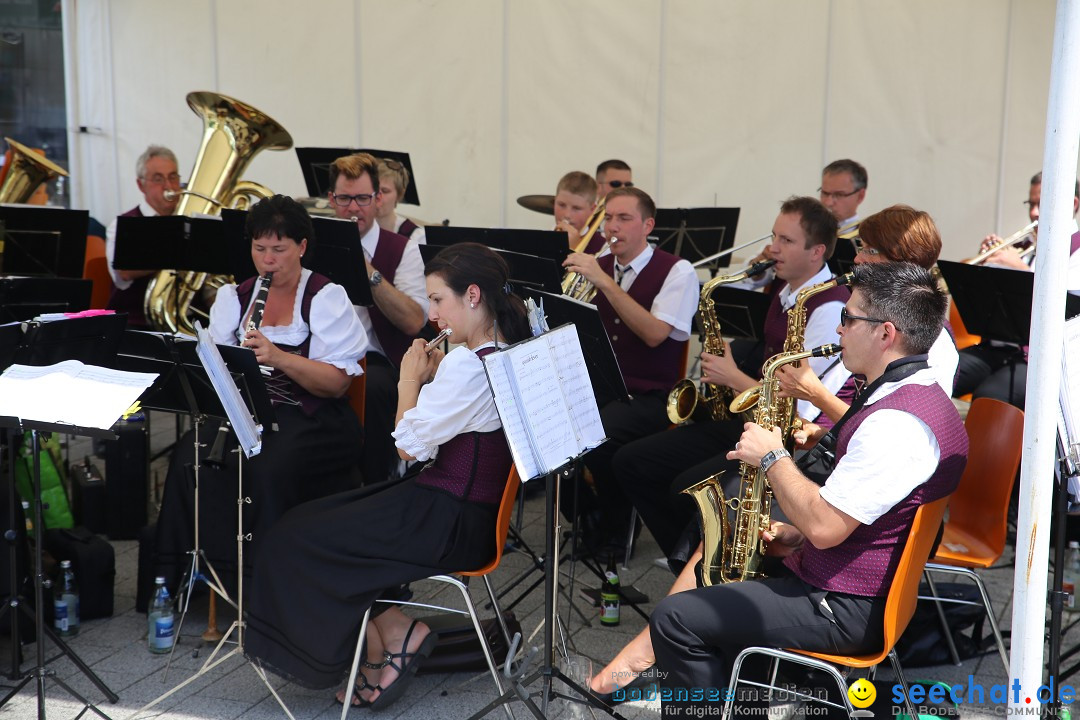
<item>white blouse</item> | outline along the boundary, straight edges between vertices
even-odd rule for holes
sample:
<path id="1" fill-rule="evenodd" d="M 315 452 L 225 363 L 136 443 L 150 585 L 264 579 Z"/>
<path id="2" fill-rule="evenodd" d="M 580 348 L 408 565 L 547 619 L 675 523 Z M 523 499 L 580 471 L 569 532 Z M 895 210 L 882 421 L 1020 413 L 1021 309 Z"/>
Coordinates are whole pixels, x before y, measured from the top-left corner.
<path id="1" fill-rule="evenodd" d="M 367 336 L 343 287 L 333 283 L 328 284 L 312 298 L 310 309 L 311 327 L 302 319 L 301 307 L 304 291 L 312 272 L 305 267 L 302 271 L 295 298 L 291 323 L 286 326 L 263 326 L 259 329 L 267 339 L 277 345 L 299 346 L 311 333 L 308 358 L 336 366 L 351 376 L 363 374 L 358 361 L 365 355 L 369 345 Z M 209 333 L 217 344 L 239 345 L 245 333 L 244 326 L 256 296 L 254 291 L 246 308 L 241 308 L 237 295 L 237 285 L 222 286 L 211 309 Z"/>
<path id="2" fill-rule="evenodd" d="M 439 446 L 460 434 L 470 432 L 488 432 L 500 429 L 501 424 L 481 358 L 462 344 L 448 353 L 441 362 L 432 381 L 421 388 L 416 407 L 405 412 L 392 434 L 398 447 L 418 460 L 425 461 L 436 457 Z M 495 345 L 487 342 L 476 350 Z"/>

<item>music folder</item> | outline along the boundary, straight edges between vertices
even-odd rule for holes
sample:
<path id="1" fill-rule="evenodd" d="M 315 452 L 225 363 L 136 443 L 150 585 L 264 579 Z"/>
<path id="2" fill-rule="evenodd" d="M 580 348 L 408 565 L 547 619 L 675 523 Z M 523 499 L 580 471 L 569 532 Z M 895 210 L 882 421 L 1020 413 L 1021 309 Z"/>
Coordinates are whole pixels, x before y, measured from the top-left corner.
<path id="1" fill-rule="evenodd" d="M 403 165 L 408 172 L 409 182 L 400 203 L 420 206 L 415 173 L 408 152 L 371 149 L 329 148 L 315 147 L 297 147 L 296 151 L 309 196 L 319 198 L 326 198 L 332 189 L 329 183 L 329 169 L 331 164 L 339 158 L 359 153 L 367 153 L 379 159 L 395 161 Z"/>
<path id="2" fill-rule="evenodd" d="M 81 278 L 83 273 L 89 216 L 88 211 L 34 205 L 0 204 L 0 268 L 7 274 L 71 278 Z"/>

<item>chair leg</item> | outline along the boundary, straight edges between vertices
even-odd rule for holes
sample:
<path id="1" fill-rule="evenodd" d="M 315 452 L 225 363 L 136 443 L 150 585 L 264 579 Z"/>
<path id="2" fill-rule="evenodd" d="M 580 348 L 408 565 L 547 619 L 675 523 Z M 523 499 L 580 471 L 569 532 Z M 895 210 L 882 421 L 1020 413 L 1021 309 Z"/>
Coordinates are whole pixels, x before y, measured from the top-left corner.
<path id="1" fill-rule="evenodd" d="M 932 577 L 929 571 L 924 570 L 923 575 L 929 586 L 935 608 L 937 613 L 942 634 L 945 638 L 948 649 L 954 665 L 960 665 L 961 661 L 949 626 Z"/>
<path id="2" fill-rule="evenodd" d="M 370 606 L 364 614 L 349 677 L 344 692 L 344 701 L 342 707 L 341 720 L 346 720 L 348 713 L 352 706 L 353 694 L 361 660 L 366 632 L 370 617 L 371 611 Z"/>
<path id="3" fill-rule="evenodd" d="M 501 609 L 498 604 L 496 596 L 488 575 L 483 575 L 483 581 L 486 589 L 496 618 L 508 649 L 510 648 L 512 640 Z"/>
<path id="4" fill-rule="evenodd" d="M 1010 672 L 1009 658 L 1005 647 L 1003 638 L 985 585 L 979 576 L 973 569 L 956 567 L 934 563 L 926 565 L 927 578 L 931 572 L 940 572 L 967 577 L 974 582 L 980 593 L 982 604 L 987 616 L 1007 677 Z"/>
<path id="5" fill-rule="evenodd" d="M 895 649 L 889 652 L 889 656 L 894 672 L 904 691 L 904 700 L 908 715 L 911 720 L 915 720 L 919 717 L 916 713 L 910 699 L 910 689 L 905 677 Z"/>
<path id="6" fill-rule="evenodd" d="M 636 508 L 632 508 L 630 519 L 630 526 L 627 538 L 623 567 L 628 567 L 632 552 L 633 547 L 635 530 L 638 519 L 638 514 Z"/>
<path id="7" fill-rule="evenodd" d="M 491 674 L 497 688 L 500 697 L 503 693 L 503 686 L 484 632 L 481 625 L 466 585 L 455 578 L 447 576 L 437 576 L 430 579 L 437 579 L 457 587 L 460 592 L 468 610 Z M 508 704 L 504 704 L 503 708 L 510 720 L 514 720 L 514 716 Z"/>

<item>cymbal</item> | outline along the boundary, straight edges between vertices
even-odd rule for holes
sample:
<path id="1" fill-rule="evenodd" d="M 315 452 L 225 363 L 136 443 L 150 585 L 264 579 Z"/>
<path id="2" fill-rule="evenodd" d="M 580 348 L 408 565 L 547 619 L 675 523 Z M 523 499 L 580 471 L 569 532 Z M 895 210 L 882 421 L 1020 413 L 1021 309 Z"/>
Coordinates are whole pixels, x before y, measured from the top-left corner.
<path id="1" fill-rule="evenodd" d="M 538 194 L 534 195 L 525 195 L 517 198 L 517 203 L 521 206 L 529 210 L 549 215 L 554 215 L 554 195 L 547 195 Z"/>

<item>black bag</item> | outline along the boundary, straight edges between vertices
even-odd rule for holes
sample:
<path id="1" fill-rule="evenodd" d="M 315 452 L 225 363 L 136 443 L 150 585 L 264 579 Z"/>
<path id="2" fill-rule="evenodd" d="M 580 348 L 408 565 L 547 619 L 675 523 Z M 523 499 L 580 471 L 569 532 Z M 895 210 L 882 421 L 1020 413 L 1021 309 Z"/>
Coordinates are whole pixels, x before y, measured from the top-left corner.
<path id="1" fill-rule="evenodd" d="M 438 634 L 438 641 L 431 655 L 418 669 L 418 673 L 441 673 L 461 671 L 484 671 L 489 669 L 470 617 L 453 614 L 442 614 L 419 619 Z M 481 624 L 497 666 L 503 663 L 509 649 L 495 617 L 481 619 Z M 512 612 L 506 611 L 503 616 L 512 640 L 515 633 L 521 633 L 521 627 Z"/>
<path id="2" fill-rule="evenodd" d="M 108 617 L 113 614 L 113 594 L 115 574 L 115 552 L 110 544 L 84 527 L 77 527 L 73 529 L 55 529 L 47 530 L 44 537 L 44 549 L 58 562 L 70 559 L 79 590 L 80 620 Z"/>
<path id="3" fill-rule="evenodd" d="M 984 639 L 983 627 L 986 616 L 977 587 L 969 583 L 936 583 L 939 598 L 956 599 L 981 603 L 977 605 L 963 605 L 946 601 L 941 604 L 959 656 L 961 660 L 980 654 L 996 646 L 992 633 Z M 932 600 L 920 600 L 915 613 L 895 648 L 903 667 L 936 666 L 952 662 L 935 605 Z M 929 585 L 922 583 L 918 595 L 930 597 Z"/>

